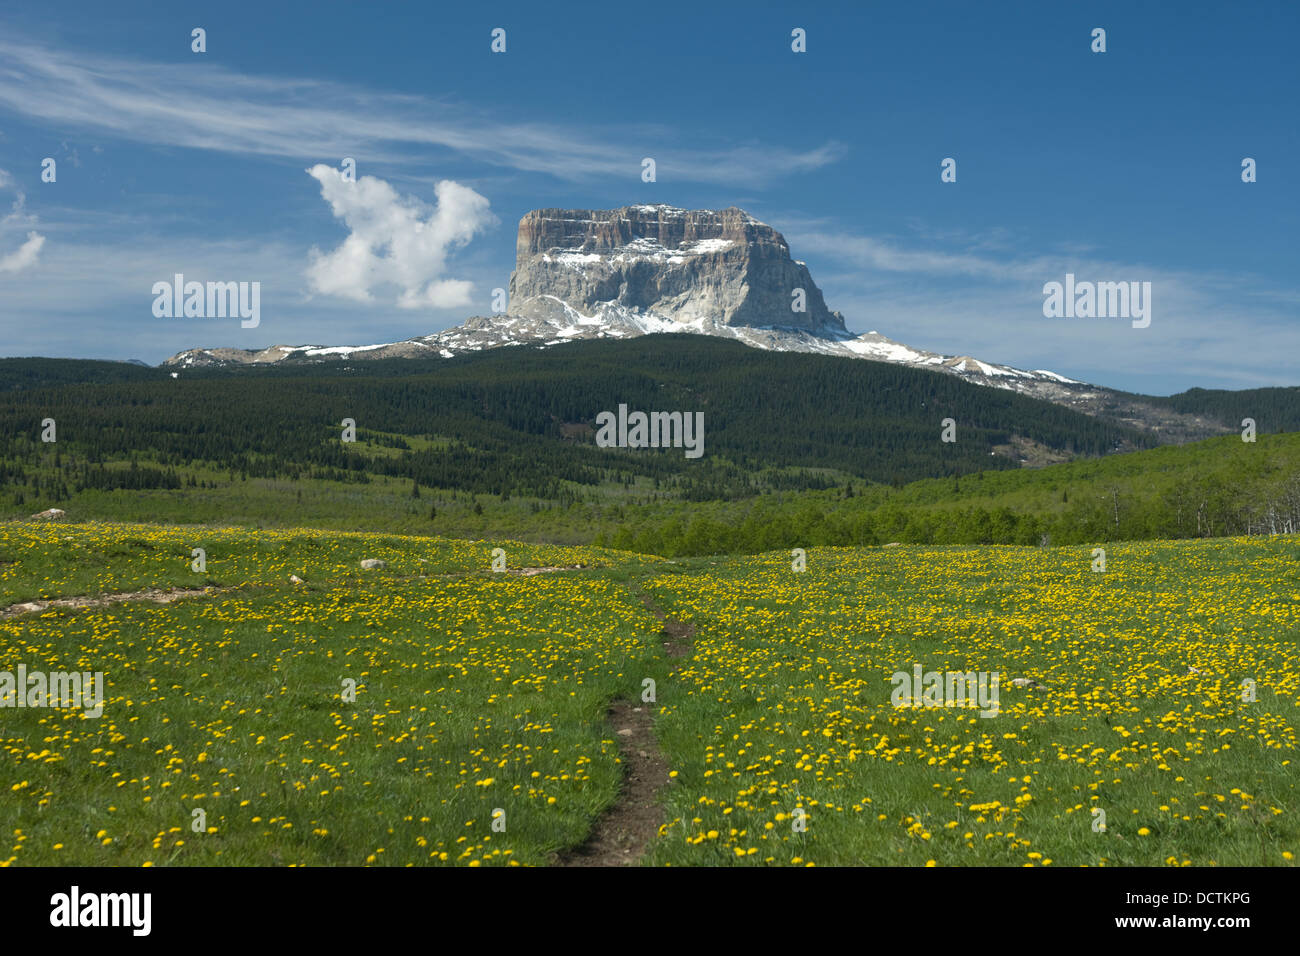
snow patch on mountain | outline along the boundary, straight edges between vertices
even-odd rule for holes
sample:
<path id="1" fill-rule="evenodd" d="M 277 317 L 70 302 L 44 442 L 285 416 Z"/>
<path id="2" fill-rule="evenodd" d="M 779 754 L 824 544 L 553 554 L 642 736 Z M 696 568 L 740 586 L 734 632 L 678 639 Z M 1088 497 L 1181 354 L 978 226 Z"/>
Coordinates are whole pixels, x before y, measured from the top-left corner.
<path id="1" fill-rule="evenodd" d="M 758 349 L 812 353 L 901 364 L 959 376 L 979 384 L 1018 391 L 1065 403 L 1106 392 L 1049 370 L 1025 370 L 964 355 L 948 355 L 909 346 L 873 331 L 855 335 L 847 330 L 841 315 L 828 309 L 804 262 L 792 259 L 782 234 L 739 209 L 687 210 L 660 204 L 639 204 L 612 210 L 533 210 L 519 222 L 516 265 L 510 281 L 509 305 L 505 314 L 471 318 L 461 326 L 404 341 L 361 346 L 279 345 L 263 350 L 191 349 L 170 358 L 164 365 L 197 366 L 436 356 L 447 358 L 491 348 L 528 345 L 546 347 L 584 339 L 627 338 L 656 333 L 698 334 L 728 338 Z M 802 297 L 803 310 L 791 308 Z"/>

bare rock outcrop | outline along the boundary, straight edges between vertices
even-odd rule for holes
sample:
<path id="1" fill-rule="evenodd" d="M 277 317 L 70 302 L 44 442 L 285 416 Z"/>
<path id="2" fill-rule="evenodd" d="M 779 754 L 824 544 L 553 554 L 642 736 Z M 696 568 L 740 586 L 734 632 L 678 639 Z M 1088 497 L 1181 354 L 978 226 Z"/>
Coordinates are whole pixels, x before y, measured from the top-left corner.
<path id="1" fill-rule="evenodd" d="M 782 234 L 739 209 L 687 210 L 661 205 L 638 205 L 609 210 L 540 209 L 529 212 L 518 225 L 516 266 L 510 285 L 508 316 L 551 319 L 571 309 L 586 317 L 616 312 L 665 324 L 665 330 L 690 324 L 795 329 L 819 335 L 848 337 L 842 316 L 828 309 L 805 264 L 792 259 Z"/>

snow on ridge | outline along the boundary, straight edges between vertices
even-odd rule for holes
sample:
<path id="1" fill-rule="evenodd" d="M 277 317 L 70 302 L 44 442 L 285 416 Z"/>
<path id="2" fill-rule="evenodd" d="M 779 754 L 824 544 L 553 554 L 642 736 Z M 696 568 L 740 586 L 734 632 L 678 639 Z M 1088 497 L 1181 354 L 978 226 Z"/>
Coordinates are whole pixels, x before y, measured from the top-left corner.
<path id="1" fill-rule="evenodd" d="M 684 247 L 678 250 L 696 254 L 706 254 L 719 252 L 730 248 L 737 244 L 734 240 L 717 238 L 713 239 L 702 239 L 697 241 L 689 248 Z"/>
<path id="2" fill-rule="evenodd" d="M 592 314 L 584 314 L 559 296 L 544 294 L 537 298 L 551 300 L 559 309 L 543 309 L 543 315 L 516 314 L 477 318 L 462 326 L 400 342 L 355 346 L 275 345 L 258 352 L 244 351 L 245 358 L 223 358 L 209 349 L 195 348 L 178 354 L 171 362 L 188 367 L 204 361 L 226 364 L 233 362 L 276 363 L 298 354 L 305 358 L 337 356 L 342 358 L 397 346 L 420 346 L 448 359 L 460 354 L 509 345 L 556 345 L 568 341 L 605 338 L 623 339 L 657 333 L 698 334 L 727 338 L 761 350 L 811 353 L 875 360 L 956 374 L 982 385 L 1015 391 L 1035 391 L 1034 382 L 1051 382 L 1080 387 L 1087 384 L 1044 368 L 1030 371 L 985 362 L 967 355 L 948 356 L 895 342 L 875 331 L 859 334 L 820 335 L 808 330 L 781 326 L 726 326 L 717 315 L 680 311 L 668 314 L 628 307 L 614 299 L 590 304 Z M 672 257 L 718 251 L 735 245 L 733 240 L 715 239 L 689 242 Z M 622 250 L 668 256 L 668 251 L 654 239 L 644 238 L 632 241 Z M 602 255 L 552 249 L 561 264 L 583 264 L 602 259 Z"/>
<path id="3" fill-rule="evenodd" d="M 562 308 L 562 316 L 536 320 L 542 327 L 518 329 L 527 316 L 494 317 L 500 333 L 499 341 L 474 341 L 474 330 L 455 328 L 428 338 L 436 340 L 442 357 L 452 357 L 456 352 L 535 342 L 547 347 L 584 338 L 620 338 L 657 333 L 702 334 L 729 338 L 766 351 L 795 351 L 863 358 L 913 366 L 994 380 L 983 384 L 1018 391 L 1021 382 L 1044 379 L 1067 384 L 1085 384 L 1048 370 L 1029 371 L 996 365 L 967 356 L 947 356 L 913 348 L 890 340 L 875 331 L 846 339 L 819 336 L 806 330 L 772 326 L 727 326 L 709 315 L 675 318 L 656 312 L 631 309 L 612 300 L 593 304 L 593 314 L 587 315 L 556 295 L 542 295 Z M 385 347 L 380 345 L 311 350 L 309 354 L 346 353 Z"/>
<path id="4" fill-rule="evenodd" d="M 663 218 L 679 219 L 689 214 L 689 210 L 667 204 L 639 204 L 622 208 L 646 214 L 653 214 Z"/>
<path id="5" fill-rule="evenodd" d="M 1074 384 L 1085 384 L 1081 382 L 1067 377 L 1051 371 L 1038 369 L 1039 370 L 1033 370 L 1033 374 L 1044 376 L 1063 383 Z"/>
<path id="6" fill-rule="evenodd" d="M 543 255 L 543 261 L 548 262 L 554 261 L 571 268 L 581 271 L 585 265 L 601 261 L 602 257 L 598 254 L 566 251 L 558 253 L 553 259 L 550 255 Z"/>
<path id="7" fill-rule="evenodd" d="M 845 347 L 856 354 L 878 356 L 889 361 L 909 363 L 926 362 L 930 357 L 920 352 L 898 343 L 888 342 L 864 342 L 859 339 L 855 339 L 843 343 Z"/>
<path id="8" fill-rule="evenodd" d="M 367 351 L 389 347 L 395 343 L 360 346 L 339 346 L 322 348 L 312 347 L 299 347 L 300 350 L 305 350 L 307 354 L 312 356 L 336 354 L 348 356 L 354 352 Z"/>
<path id="9" fill-rule="evenodd" d="M 590 265 L 604 261 L 615 263 L 643 260 L 681 264 L 687 257 L 719 253 L 737 246 L 737 240 L 718 238 L 702 239 L 687 243 L 674 250 L 667 249 L 654 237 L 640 236 L 603 254 L 558 248 L 551 250 L 541 256 L 542 262 L 555 263 L 580 271 Z"/>

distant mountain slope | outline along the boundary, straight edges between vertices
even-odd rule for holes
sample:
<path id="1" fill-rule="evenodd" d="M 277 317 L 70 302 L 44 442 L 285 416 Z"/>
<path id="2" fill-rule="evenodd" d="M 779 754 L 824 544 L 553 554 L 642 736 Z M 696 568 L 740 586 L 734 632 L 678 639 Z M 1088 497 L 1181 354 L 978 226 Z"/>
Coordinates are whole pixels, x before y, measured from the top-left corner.
<path id="1" fill-rule="evenodd" d="M 589 338 L 627 338 L 662 332 L 682 332 L 731 338 L 759 349 L 827 354 L 931 368 L 979 383 L 1065 403 L 1092 401 L 1110 392 L 1047 370 L 1024 370 L 963 355 L 947 355 L 909 347 L 873 331 L 856 336 L 847 331 L 841 314 L 828 309 L 804 262 L 792 259 L 783 235 L 739 209 L 686 210 L 664 205 L 637 205 L 608 210 L 534 210 L 523 217 L 518 228 L 516 265 L 510 280 L 508 305 L 503 315 L 473 317 L 457 328 L 392 343 L 369 345 L 277 345 L 264 349 L 194 348 L 170 357 L 163 365 L 186 367 L 320 362 L 337 358 L 368 359 L 444 357 L 520 344 L 548 346 Z"/>
<path id="2" fill-rule="evenodd" d="M 1073 410 L 1148 433 L 1159 443 L 1181 443 L 1240 429 L 1242 417 L 1254 418 L 1261 432 L 1300 430 L 1300 387 L 1230 391 L 1195 389 L 1169 397 L 1147 396 L 1084 385 L 1062 385 L 1058 395 L 1042 394 L 1043 382 L 1039 396 Z M 304 360 L 282 360 L 274 354 L 258 361 L 202 362 L 179 369 L 172 365 L 150 368 L 131 363 L 88 360 L 33 358 L 0 359 L 0 390 L 66 383 L 147 381 L 164 379 L 221 377 L 236 370 L 251 369 L 295 375 L 336 374 L 345 369 L 383 377 L 421 375 L 490 353 L 492 349 L 468 350 L 458 358 L 446 359 L 428 356 L 391 361 L 375 358 L 359 363 L 349 349 L 329 349 Z M 929 361 L 926 354 L 877 337 L 877 347 L 897 360 L 913 355 L 918 361 L 899 364 L 939 371 L 942 363 Z M 544 346 L 522 344 L 501 354 L 501 360 L 509 364 L 511 356 L 534 351 Z M 615 354 L 621 354 L 617 339 L 605 339 Z M 699 338 L 681 342 L 685 349 L 695 348 Z M 951 364 L 974 363 L 974 359 L 953 359 Z M 756 330 L 742 330 L 747 336 Z"/>
<path id="3" fill-rule="evenodd" d="M 925 479 L 897 488 L 878 486 L 858 488 L 855 494 L 825 491 L 790 495 L 768 495 L 736 501 L 639 503 L 623 509 L 618 523 L 593 539 L 597 544 L 672 556 L 761 552 L 787 548 L 796 540 L 802 547 L 873 545 L 889 543 L 952 544 L 1066 545 L 1115 541 L 1300 533 L 1300 432 L 1261 435 L 1253 444 L 1231 435 L 1180 446 L 1165 446 L 1102 459 L 1074 461 L 1031 470 L 987 472 L 955 479 Z M 1300 585 L 1299 564 L 1291 579 Z M 1294 556 L 1300 560 L 1300 538 Z"/>
<path id="4" fill-rule="evenodd" d="M 1154 441 L 1144 433 L 1011 392 L 981 388 L 951 376 L 878 363 L 837 361 L 823 356 L 761 352 L 719 339 L 656 335 L 631 340 L 576 342 L 563 348 L 494 351 L 434 363 L 389 362 L 197 372 L 150 381 L 0 392 L 0 452 L 24 468 L 50 451 L 33 439 L 44 416 L 58 419 L 59 452 L 72 469 L 98 461 L 135 460 L 182 470 L 194 462 L 264 478 L 400 476 L 434 488 L 553 497 L 563 482 L 585 487 L 644 478 L 660 482 L 666 494 L 700 500 L 750 494 L 763 488 L 817 488 L 840 484 L 844 475 L 884 483 L 1018 465 L 1036 454 L 1050 460 L 1141 447 Z M 704 413 L 706 453 L 697 461 L 673 450 L 600 448 L 594 444 L 595 417 L 624 403 L 632 410 Z M 352 446 L 339 441 L 342 419 L 354 419 L 362 442 Z M 941 442 L 944 418 L 956 421 L 956 442 Z"/>
<path id="5" fill-rule="evenodd" d="M 159 380 L 167 374 L 143 363 L 74 359 L 61 359 L 34 357 L 0 358 L 0 391 L 13 389 L 46 387 L 64 384 L 102 383 Z"/>
<path id="6" fill-rule="evenodd" d="M 1271 432 L 1282 431 L 1300 431 L 1300 386 L 1235 390 L 1214 390 L 1195 388 L 1172 396 L 1143 399 L 1154 407 L 1166 408 L 1176 413 L 1223 421 L 1232 429 L 1237 430 L 1245 418 L 1254 420 L 1258 429 Z"/>
<path id="7" fill-rule="evenodd" d="M 1297 389 L 1262 390 L 1277 403 L 1252 444 L 1233 433 L 1204 442 L 1086 457 L 1036 470 L 1016 467 L 1021 456 L 1049 460 L 1154 440 L 1050 404 L 917 370 L 808 355 L 775 356 L 716 339 L 687 344 L 679 336 L 650 336 L 626 342 L 579 342 L 558 349 L 495 351 L 454 359 L 191 371 L 179 379 L 153 368 L 150 380 L 0 389 L 0 516 L 19 519 L 49 507 L 67 508 L 70 517 L 340 528 L 605 543 L 660 554 L 702 554 L 835 544 L 915 542 L 1058 544 L 1142 538 L 1292 532 L 1300 525 L 1300 433 L 1272 434 L 1268 421 L 1296 414 Z M 691 461 L 681 451 L 596 448 L 592 441 L 593 414 L 622 402 L 643 410 L 703 410 L 706 455 Z M 69 363 L 59 378 L 121 369 L 114 363 Z M 938 442 L 942 416 L 958 421 L 957 444 Z M 57 419 L 59 443 L 40 443 L 40 421 Z M 339 441 L 344 417 L 357 421 L 357 443 Z M 1196 407 L 1232 399 L 1230 394 L 1190 396 Z"/>
<path id="8" fill-rule="evenodd" d="M 803 261 L 793 260 L 783 235 L 739 209 L 686 210 L 664 205 L 633 205 L 611 210 L 534 210 L 523 217 L 518 227 L 516 264 L 510 280 L 508 306 L 502 315 L 472 317 L 459 327 L 398 342 L 368 345 L 276 345 L 265 349 L 197 348 L 180 352 L 162 364 L 181 375 L 192 369 L 406 359 L 449 358 L 512 346 L 548 347 L 589 339 L 621 340 L 668 332 L 731 339 L 756 349 L 863 359 L 942 372 L 982 386 L 1025 394 L 1153 433 L 1163 442 L 1186 442 L 1221 432 L 1222 422 L 1189 406 L 1161 403 L 1072 379 L 1055 371 L 1022 369 L 961 354 L 945 354 L 911 347 L 873 331 L 854 336 L 846 330 L 842 315 L 829 309 Z"/>

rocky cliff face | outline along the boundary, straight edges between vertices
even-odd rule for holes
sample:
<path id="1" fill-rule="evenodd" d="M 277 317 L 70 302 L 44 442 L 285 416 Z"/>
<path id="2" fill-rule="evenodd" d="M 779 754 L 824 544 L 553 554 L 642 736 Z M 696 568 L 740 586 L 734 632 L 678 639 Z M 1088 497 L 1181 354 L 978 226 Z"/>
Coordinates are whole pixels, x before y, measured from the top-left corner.
<path id="1" fill-rule="evenodd" d="M 828 310 L 804 263 L 792 259 L 782 234 L 735 207 L 714 211 L 637 204 L 607 211 L 536 209 L 521 219 L 517 239 L 517 259 L 506 314 L 470 318 L 458 327 L 393 343 L 355 346 L 280 345 L 261 350 L 189 349 L 162 363 L 176 367 L 314 363 L 341 359 L 446 358 L 490 348 L 513 346 L 552 346 L 580 339 L 634 337 L 650 333 L 685 332 L 732 338 L 754 348 L 815 353 L 896 363 L 957 375 L 979 384 L 1013 390 L 1096 413 L 1118 394 L 1044 370 L 1028 371 L 960 355 L 952 356 L 909 347 L 873 331 L 851 336 L 839 313 Z M 792 311 L 792 292 L 804 289 L 805 312 Z"/>
<path id="2" fill-rule="evenodd" d="M 517 239 L 517 260 L 510 286 L 508 316 L 549 320 L 567 314 L 564 305 L 585 316 L 616 313 L 678 326 L 736 326 L 795 329 L 818 335 L 848 337 L 841 314 L 829 310 L 804 264 L 791 259 L 787 243 L 780 233 L 734 206 L 720 211 L 679 209 L 662 205 L 639 205 L 610 210 L 533 210 L 520 221 Z M 802 290 L 802 312 L 792 309 L 796 290 Z"/>

